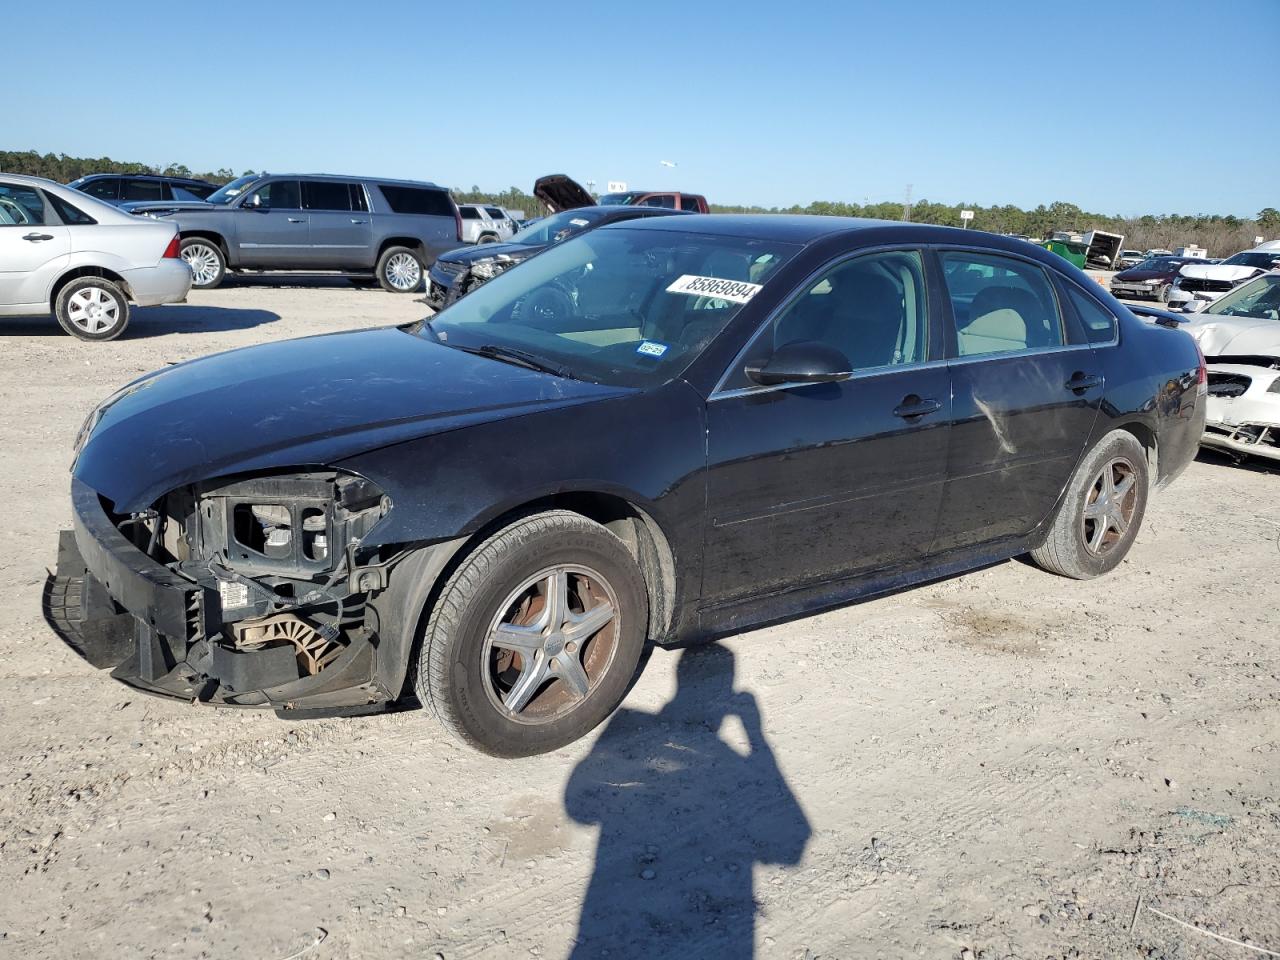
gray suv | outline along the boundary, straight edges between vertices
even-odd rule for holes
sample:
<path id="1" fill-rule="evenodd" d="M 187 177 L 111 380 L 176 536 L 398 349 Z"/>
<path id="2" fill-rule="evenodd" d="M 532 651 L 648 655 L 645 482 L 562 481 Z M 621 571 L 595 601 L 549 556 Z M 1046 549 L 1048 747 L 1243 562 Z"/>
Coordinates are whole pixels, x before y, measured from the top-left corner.
<path id="1" fill-rule="evenodd" d="M 457 207 L 446 188 L 424 182 L 323 175 L 247 175 L 223 186 L 204 201 L 124 204 L 124 208 L 135 214 L 177 221 L 181 255 L 191 267 L 195 289 L 217 288 L 229 270 L 296 270 L 338 272 L 350 275 L 354 283 L 377 283 L 390 292 L 409 293 L 420 289 L 426 270 L 441 253 L 461 246 L 461 224 Z"/>

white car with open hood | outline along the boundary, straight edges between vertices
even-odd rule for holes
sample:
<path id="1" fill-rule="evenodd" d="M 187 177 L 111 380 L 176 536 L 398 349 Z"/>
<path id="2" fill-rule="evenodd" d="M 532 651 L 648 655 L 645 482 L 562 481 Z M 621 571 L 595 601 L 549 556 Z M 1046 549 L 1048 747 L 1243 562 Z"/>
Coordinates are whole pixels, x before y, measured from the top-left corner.
<path id="1" fill-rule="evenodd" d="M 1208 395 L 1206 428 L 1201 443 L 1239 456 L 1252 455 L 1280 461 L 1280 271 L 1261 275 L 1226 294 L 1187 321 L 1184 327 L 1196 340 L 1207 360 Z"/>
<path id="2" fill-rule="evenodd" d="M 135 216 L 83 193 L 42 178 L 0 173 L 0 317 L 54 315 L 67 332 L 82 340 L 102 341 L 117 338 L 129 322 L 130 303 L 144 306 L 185 300 L 192 282 L 191 270 L 180 257 L 176 224 Z"/>

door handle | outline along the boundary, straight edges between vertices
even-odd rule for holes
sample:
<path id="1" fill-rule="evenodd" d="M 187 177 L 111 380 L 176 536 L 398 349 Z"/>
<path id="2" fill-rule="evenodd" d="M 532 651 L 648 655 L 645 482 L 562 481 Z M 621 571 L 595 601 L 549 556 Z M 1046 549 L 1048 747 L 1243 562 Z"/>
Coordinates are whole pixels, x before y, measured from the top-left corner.
<path id="1" fill-rule="evenodd" d="M 908 420 L 915 420 L 927 415 L 937 412 L 942 409 L 942 404 L 934 398 L 922 398 L 915 394 L 911 394 L 903 399 L 902 403 L 892 411 L 895 416 Z"/>
<path id="2" fill-rule="evenodd" d="M 1088 390 L 1102 385 L 1102 378 L 1098 376 L 1078 371 L 1072 375 L 1071 379 L 1066 382 L 1065 388 L 1079 395 Z"/>
<path id="3" fill-rule="evenodd" d="M 363 219 L 351 218 L 350 222 L 353 224 L 363 224 L 367 221 Z"/>
<path id="4" fill-rule="evenodd" d="M 303 218 L 298 218 L 288 217 L 287 220 L 291 223 L 305 223 L 307 219 Z"/>
<path id="5" fill-rule="evenodd" d="M 22 236 L 24 240 L 32 242 L 40 242 L 54 239 L 53 235 L 33 233 Z"/>

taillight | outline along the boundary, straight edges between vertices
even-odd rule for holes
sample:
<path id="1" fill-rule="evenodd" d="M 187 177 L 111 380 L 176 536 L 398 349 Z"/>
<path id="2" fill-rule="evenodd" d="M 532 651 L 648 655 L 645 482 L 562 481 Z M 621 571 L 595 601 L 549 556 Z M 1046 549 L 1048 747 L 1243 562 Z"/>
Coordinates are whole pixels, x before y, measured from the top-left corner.
<path id="1" fill-rule="evenodd" d="M 176 259 L 180 258 L 180 239 L 177 233 L 175 233 L 168 244 L 162 256 L 162 259 Z"/>
<path id="2" fill-rule="evenodd" d="M 1198 341 L 1195 342 L 1198 358 L 1197 384 L 1198 388 L 1197 393 L 1203 395 L 1207 395 L 1207 367 L 1205 358 Z"/>

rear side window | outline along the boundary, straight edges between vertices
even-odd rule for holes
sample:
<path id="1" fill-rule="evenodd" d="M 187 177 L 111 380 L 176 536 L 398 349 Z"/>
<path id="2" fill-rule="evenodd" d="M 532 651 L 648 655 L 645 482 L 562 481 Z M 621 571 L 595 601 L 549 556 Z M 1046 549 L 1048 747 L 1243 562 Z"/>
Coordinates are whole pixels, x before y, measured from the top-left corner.
<path id="1" fill-rule="evenodd" d="M 90 196 L 104 200 L 111 201 L 120 200 L 120 178 L 110 177 L 95 180 L 85 184 L 78 189 Z"/>
<path id="2" fill-rule="evenodd" d="M 1052 286 L 1043 269 L 1027 262 L 990 254 L 964 251 L 945 251 L 941 255 L 945 280 L 952 306 L 957 333 L 958 354 L 962 357 L 1017 352 L 1064 345 L 1062 324 Z"/>
<path id="3" fill-rule="evenodd" d="M 346 212 L 351 210 L 351 184 L 344 182 L 314 181 L 302 181 L 303 208 L 310 210 L 341 211 Z"/>
<path id="4" fill-rule="evenodd" d="M 460 207 L 460 213 L 462 220 L 478 220 L 482 219 L 480 211 L 472 207 Z"/>
<path id="5" fill-rule="evenodd" d="M 1117 319 L 1093 299 L 1068 283 L 1067 294 L 1082 322 L 1088 341 L 1092 344 L 1108 343 L 1116 339 Z"/>
<path id="6" fill-rule="evenodd" d="M 699 202 L 700 198 L 695 196 L 682 195 L 680 205 L 680 210 L 687 211 L 699 212 L 701 207 Z"/>
<path id="7" fill-rule="evenodd" d="M 440 190 L 385 184 L 379 184 L 379 189 L 394 213 L 439 216 L 453 218 L 454 208 L 447 192 Z"/>
<path id="8" fill-rule="evenodd" d="M 48 202 L 64 225 L 96 225 L 97 221 L 72 204 L 64 200 L 52 192 L 45 192 L 45 198 Z"/>
<path id="9" fill-rule="evenodd" d="M 34 188 L 26 185 L 0 183 L 0 226 L 19 226 L 42 225 L 46 223 L 45 206 L 40 192 Z"/>
<path id="10" fill-rule="evenodd" d="M 495 208 L 485 208 L 486 211 L 490 218 L 498 220 L 505 219 L 505 215 L 502 210 Z"/>
<path id="11" fill-rule="evenodd" d="M 159 201 L 164 199 L 163 186 L 161 182 L 157 181 L 125 179 L 121 199 L 126 202 L 137 201 Z"/>

